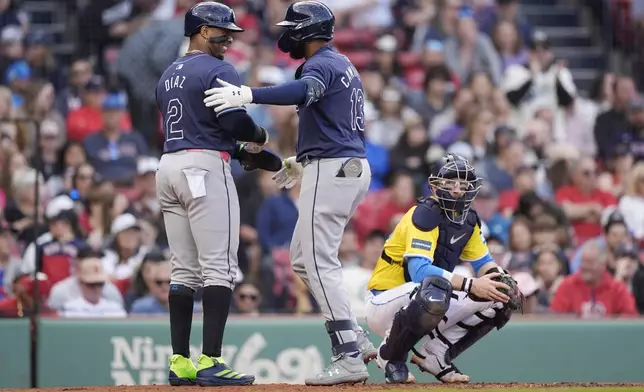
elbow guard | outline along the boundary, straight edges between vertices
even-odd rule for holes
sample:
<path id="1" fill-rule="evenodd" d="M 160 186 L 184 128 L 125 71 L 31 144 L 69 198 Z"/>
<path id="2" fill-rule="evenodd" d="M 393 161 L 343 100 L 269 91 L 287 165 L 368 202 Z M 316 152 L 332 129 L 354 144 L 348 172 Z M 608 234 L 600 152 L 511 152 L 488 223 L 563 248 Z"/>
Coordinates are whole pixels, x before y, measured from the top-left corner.
<path id="1" fill-rule="evenodd" d="M 306 96 L 305 105 L 309 106 L 314 103 L 321 99 L 324 94 L 326 87 L 321 81 L 316 78 L 310 77 L 305 77 L 300 80 L 306 84 Z"/>

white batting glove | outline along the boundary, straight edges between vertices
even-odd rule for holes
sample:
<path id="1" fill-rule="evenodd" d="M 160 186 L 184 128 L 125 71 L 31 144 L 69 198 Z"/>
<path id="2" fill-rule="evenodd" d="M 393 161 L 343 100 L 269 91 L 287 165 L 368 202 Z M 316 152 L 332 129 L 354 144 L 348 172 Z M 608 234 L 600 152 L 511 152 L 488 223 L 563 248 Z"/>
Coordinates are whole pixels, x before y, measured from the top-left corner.
<path id="1" fill-rule="evenodd" d="M 294 187 L 297 182 L 302 178 L 303 167 L 300 163 L 296 162 L 296 156 L 291 157 L 287 158 L 283 161 L 282 169 L 272 176 L 272 179 L 275 180 L 279 189 L 284 189 L 282 188 L 290 189 Z"/>
<path id="2" fill-rule="evenodd" d="M 234 107 L 240 107 L 253 102 L 252 92 L 250 87 L 244 85 L 236 86 L 227 82 L 217 78 L 217 82 L 223 87 L 218 87 L 207 90 L 205 92 L 206 97 L 204 101 L 206 107 L 214 107 L 214 111 L 218 113 L 223 110 Z"/>

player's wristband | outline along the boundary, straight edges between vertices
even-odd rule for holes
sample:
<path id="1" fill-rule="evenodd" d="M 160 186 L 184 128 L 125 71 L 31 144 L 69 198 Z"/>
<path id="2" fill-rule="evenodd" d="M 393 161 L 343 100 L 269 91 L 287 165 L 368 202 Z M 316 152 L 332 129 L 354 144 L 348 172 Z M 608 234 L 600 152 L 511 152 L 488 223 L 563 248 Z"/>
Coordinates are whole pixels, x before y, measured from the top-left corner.
<path id="1" fill-rule="evenodd" d="M 472 288 L 473 279 L 467 278 L 463 278 L 463 283 L 461 283 L 461 291 L 466 291 L 464 292 L 469 293 Z"/>
<path id="2" fill-rule="evenodd" d="M 463 291 L 469 293 L 472 287 L 473 281 L 473 279 L 469 278 L 464 278 L 461 287 L 461 291 Z"/>
<path id="3" fill-rule="evenodd" d="M 262 144 L 265 145 L 268 143 L 269 139 L 269 134 L 267 130 L 263 127 L 260 127 L 262 130 L 264 134 L 264 140 Z"/>

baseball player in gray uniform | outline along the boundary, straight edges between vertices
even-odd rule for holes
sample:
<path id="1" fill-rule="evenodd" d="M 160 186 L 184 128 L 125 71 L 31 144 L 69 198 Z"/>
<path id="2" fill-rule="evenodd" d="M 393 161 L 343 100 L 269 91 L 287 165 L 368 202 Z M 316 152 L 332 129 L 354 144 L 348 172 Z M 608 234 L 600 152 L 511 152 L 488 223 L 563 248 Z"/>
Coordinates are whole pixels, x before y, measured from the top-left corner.
<path id="1" fill-rule="evenodd" d="M 284 105 L 297 105 L 299 117 L 297 156 L 285 159 L 283 168 L 274 177 L 280 187 L 290 188 L 301 179 L 301 189 L 298 203 L 299 217 L 290 246 L 290 257 L 294 270 L 306 283 L 315 297 L 326 320 L 325 326 L 331 338 L 333 357 L 328 368 L 314 378 L 305 380 L 307 385 L 332 385 L 367 381 L 368 375 L 365 363 L 376 354 L 376 350 L 359 327 L 352 312 L 343 280 L 342 268 L 337 256 L 345 227 L 369 189 L 371 177 L 370 167 L 366 159 L 364 135 L 364 91 L 358 72 L 347 57 L 334 50 L 328 43 L 332 39 L 335 19 L 330 9 L 319 1 L 300 1 L 289 6 L 284 19 L 278 26 L 287 27 L 278 42 L 279 49 L 297 59 L 307 59 L 296 71 L 295 80 L 278 86 L 262 88 L 251 88 L 222 80 L 219 87 L 207 90 L 205 104 L 220 113 L 250 103 Z"/>
<path id="2" fill-rule="evenodd" d="M 175 385 L 227 386 L 252 384 L 256 377 L 232 371 L 221 357 L 222 341 L 238 267 L 237 263 L 240 223 L 239 203 L 229 164 L 230 158 L 239 159 L 245 169 L 266 168 L 276 171 L 281 168 L 281 160 L 275 156 L 277 164 L 272 167 L 257 165 L 253 157 L 264 157 L 263 145 L 268 141 L 267 131 L 256 125 L 243 108 L 238 107 L 216 113 L 202 104 L 201 97 L 205 88 L 217 86 L 217 78 L 239 84 L 239 76 L 231 65 L 223 61 L 223 55 L 232 41 L 231 32 L 244 31 L 236 25 L 233 10 L 217 2 L 201 2 L 190 9 L 185 16 L 185 36 L 190 37 L 189 51 L 169 66 L 160 79 L 156 91 L 157 105 L 162 114 L 165 134 L 164 148 L 157 175 L 157 193 L 163 213 L 172 259 L 172 269 L 169 305 L 173 354 L 170 358 L 169 383 Z M 203 349 L 196 368 L 190 357 L 190 335 L 195 291 L 203 286 Z M 251 142 L 239 147 L 235 141 Z"/>

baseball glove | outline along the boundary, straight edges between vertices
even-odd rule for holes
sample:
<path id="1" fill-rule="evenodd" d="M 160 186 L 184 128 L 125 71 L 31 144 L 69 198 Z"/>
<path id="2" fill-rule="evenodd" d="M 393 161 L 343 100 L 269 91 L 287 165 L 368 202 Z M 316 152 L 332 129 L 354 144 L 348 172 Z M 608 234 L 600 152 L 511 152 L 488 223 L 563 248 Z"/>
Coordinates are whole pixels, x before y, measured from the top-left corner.
<path id="1" fill-rule="evenodd" d="M 518 284 L 510 274 L 506 272 L 492 279 L 494 280 L 503 283 L 510 287 L 510 290 L 502 289 L 498 290 L 507 295 L 510 299 L 506 305 L 506 307 L 512 311 L 520 310 L 523 311 L 523 307 L 524 297 L 518 286 Z M 467 294 L 473 301 L 480 302 L 487 302 L 488 300 L 480 298 L 472 293 Z"/>
<path id="2" fill-rule="evenodd" d="M 492 280 L 498 281 L 505 284 L 510 287 L 510 290 L 500 289 L 499 290 L 510 298 L 506 305 L 509 309 L 513 311 L 520 310 L 523 312 L 524 297 L 518 286 L 517 282 L 510 274 L 506 273 L 499 276 Z"/>
<path id="3" fill-rule="evenodd" d="M 246 143 L 240 144 L 232 155 L 233 159 L 237 159 L 246 171 L 251 171 L 256 169 L 267 170 L 265 171 L 276 172 L 282 168 L 282 159 L 275 153 L 265 148 L 258 153 L 251 153 L 245 149 Z"/>

